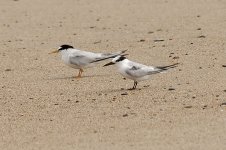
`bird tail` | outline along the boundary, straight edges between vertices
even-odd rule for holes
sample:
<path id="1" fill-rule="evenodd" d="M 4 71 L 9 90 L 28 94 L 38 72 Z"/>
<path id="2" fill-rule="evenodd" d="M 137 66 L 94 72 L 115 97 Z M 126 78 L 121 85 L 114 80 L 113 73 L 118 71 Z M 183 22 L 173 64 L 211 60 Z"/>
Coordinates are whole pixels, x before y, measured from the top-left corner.
<path id="1" fill-rule="evenodd" d="M 129 54 L 123 54 L 128 50 L 123 50 L 121 51 L 120 51 L 112 53 L 102 53 L 100 58 L 98 58 L 95 60 L 90 63 L 92 63 L 102 61 L 108 59 L 117 57 L 119 55 L 124 55 L 122 56 L 127 55 Z"/>
<path id="2" fill-rule="evenodd" d="M 155 67 L 155 71 L 150 72 L 151 74 L 162 73 L 163 73 L 169 69 L 177 67 L 177 65 L 180 63 L 175 63 L 175 64 L 164 66 L 159 66 Z"/>
<path id="3" fill-rule="evenodd" d="M 113 58 L 126 52 L 128 50 L 123 50 L 121 51 L 120 51 L 112 53 L 103 53 L 101 56 L 104 58 Z"/>
<path id="4" fill-rule="evenodd" d="M 157 66 L 156 68 L 161 70 L 164 71 L 168 70 L 169 69 L 177 67 L 177 65 L 180 63 L 176 63 L 171 65 L 165 66 Z"/>

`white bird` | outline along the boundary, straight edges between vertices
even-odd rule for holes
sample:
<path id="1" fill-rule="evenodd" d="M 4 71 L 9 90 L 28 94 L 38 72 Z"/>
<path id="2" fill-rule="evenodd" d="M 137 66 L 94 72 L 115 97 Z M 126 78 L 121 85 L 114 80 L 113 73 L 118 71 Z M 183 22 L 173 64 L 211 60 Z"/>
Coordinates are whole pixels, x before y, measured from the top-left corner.
<path id="1" fill-rule="evenodd" d="M 73 46 L 67 45 L 61 45 L 58 49 L 48 54 L 57 53 L 61 53 L 61 57 L 65 64 L 75 69 L 79 69 L 79 72 L 76 78 L 80 78 L 85 68 L 93 67 L 97 64 L 93 61 L 102 59 L 104 60 L 109 58 L 113 58 L 119 55 L 124 53 L 127 50 L 120 51 L 113 53 L 96 53 L 74 49 Z"/>
<path id="2" fill-rule="evenodd" d="M 134 81 L 134 86 L 129 90 L 133 90 L 136 89 L 138 82 L 149 79 L 150 75 L 154 74 L 161 73 L 171 68 L 177 67 L 178 63 L 166 66 L 148 66 L 138 63 L 128 60 L 125 56 L 126 54 L 123 55 L 120 55 L 114 58 L 113 58 L 111 62 L 104 65 L 105 66 L 113 65 L 115 64 L 117 68 L 119 73 L 126 78 L 128 78 Z"/>

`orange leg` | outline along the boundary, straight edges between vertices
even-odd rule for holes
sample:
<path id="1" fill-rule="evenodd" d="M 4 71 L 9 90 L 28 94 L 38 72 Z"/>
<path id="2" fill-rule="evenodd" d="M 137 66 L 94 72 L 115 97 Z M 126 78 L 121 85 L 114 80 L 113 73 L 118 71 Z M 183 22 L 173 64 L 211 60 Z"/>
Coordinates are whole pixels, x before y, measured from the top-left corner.
<path id="1" fill-rule="evenodd" d="M 79 74 L 74 78 L 81 78 L 82 76 L 81 77 L 83 70 L 84 69 L 79 69 Z"/>

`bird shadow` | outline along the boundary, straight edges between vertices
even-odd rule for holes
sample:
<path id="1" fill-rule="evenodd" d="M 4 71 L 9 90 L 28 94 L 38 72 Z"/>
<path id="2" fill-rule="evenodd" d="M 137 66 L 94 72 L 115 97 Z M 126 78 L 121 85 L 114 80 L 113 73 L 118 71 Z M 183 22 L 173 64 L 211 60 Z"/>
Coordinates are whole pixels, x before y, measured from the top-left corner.
<path id="1" fill-rule="evenodd" d="M 138 92 L 142 90 L 147 90 L 150 88 L 148 87 L 139 87 L 141 88 L 137 88 L 132 90 L 129 88 L 128 89 L 126 88 L 110 89 L 107 89 L 99 91 L 99 92 L 103 93 L 107 93 L 105 94 L 110 93 L 133 93 Z"/>
<path id="2" fill-rule="evenodd" d="M 75 76 L 65 77 L 54 77 L 46 79 L 47 80 L 73 80 L 74 78 L 74 80 L 86 78 L 90 78 L 101 77 L 106 77 L 111 75 L 84 75 L 86 76 L 82 76 L 81 78 L 76 78 Z"/>

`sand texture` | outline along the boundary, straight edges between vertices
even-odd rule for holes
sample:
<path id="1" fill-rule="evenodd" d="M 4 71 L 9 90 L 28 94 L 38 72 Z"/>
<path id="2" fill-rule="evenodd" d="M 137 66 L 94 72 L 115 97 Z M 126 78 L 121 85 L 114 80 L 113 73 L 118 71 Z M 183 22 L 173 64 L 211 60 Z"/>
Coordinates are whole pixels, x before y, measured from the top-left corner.
<path id="1" fill-rule="evenodd" d="M 0 0 L 0 72 L 0 150 L 7 150 L 125 150 L 226 150 L 226 65 L 226 24 L 226 0 L 64 0 Z M 58 48 L 62 44 L 69 44 L 79 49 L 95 52 L 112 52 L 127 49 L 129 54 L 128 58 L 147 65 L 167 65 L 175 63 L 180 63 L 177 68 L 172 69 L 166 73 L 153 75 L 151 79 L 138 84 L 137 90 L 131 91 L 126 90 L 133 86 L 133 81 L 124 79 L 116 70 L 114 66 L 108 67 L 102 67 L 107 61 L 101 63 L 95 68 L 86 69 L 81 79 L 74 79 L 73 76 L 77 75 L 79 71 L 66 66 L 61 60 L 60 55 L 48 55 L 51 51 Z"/>

